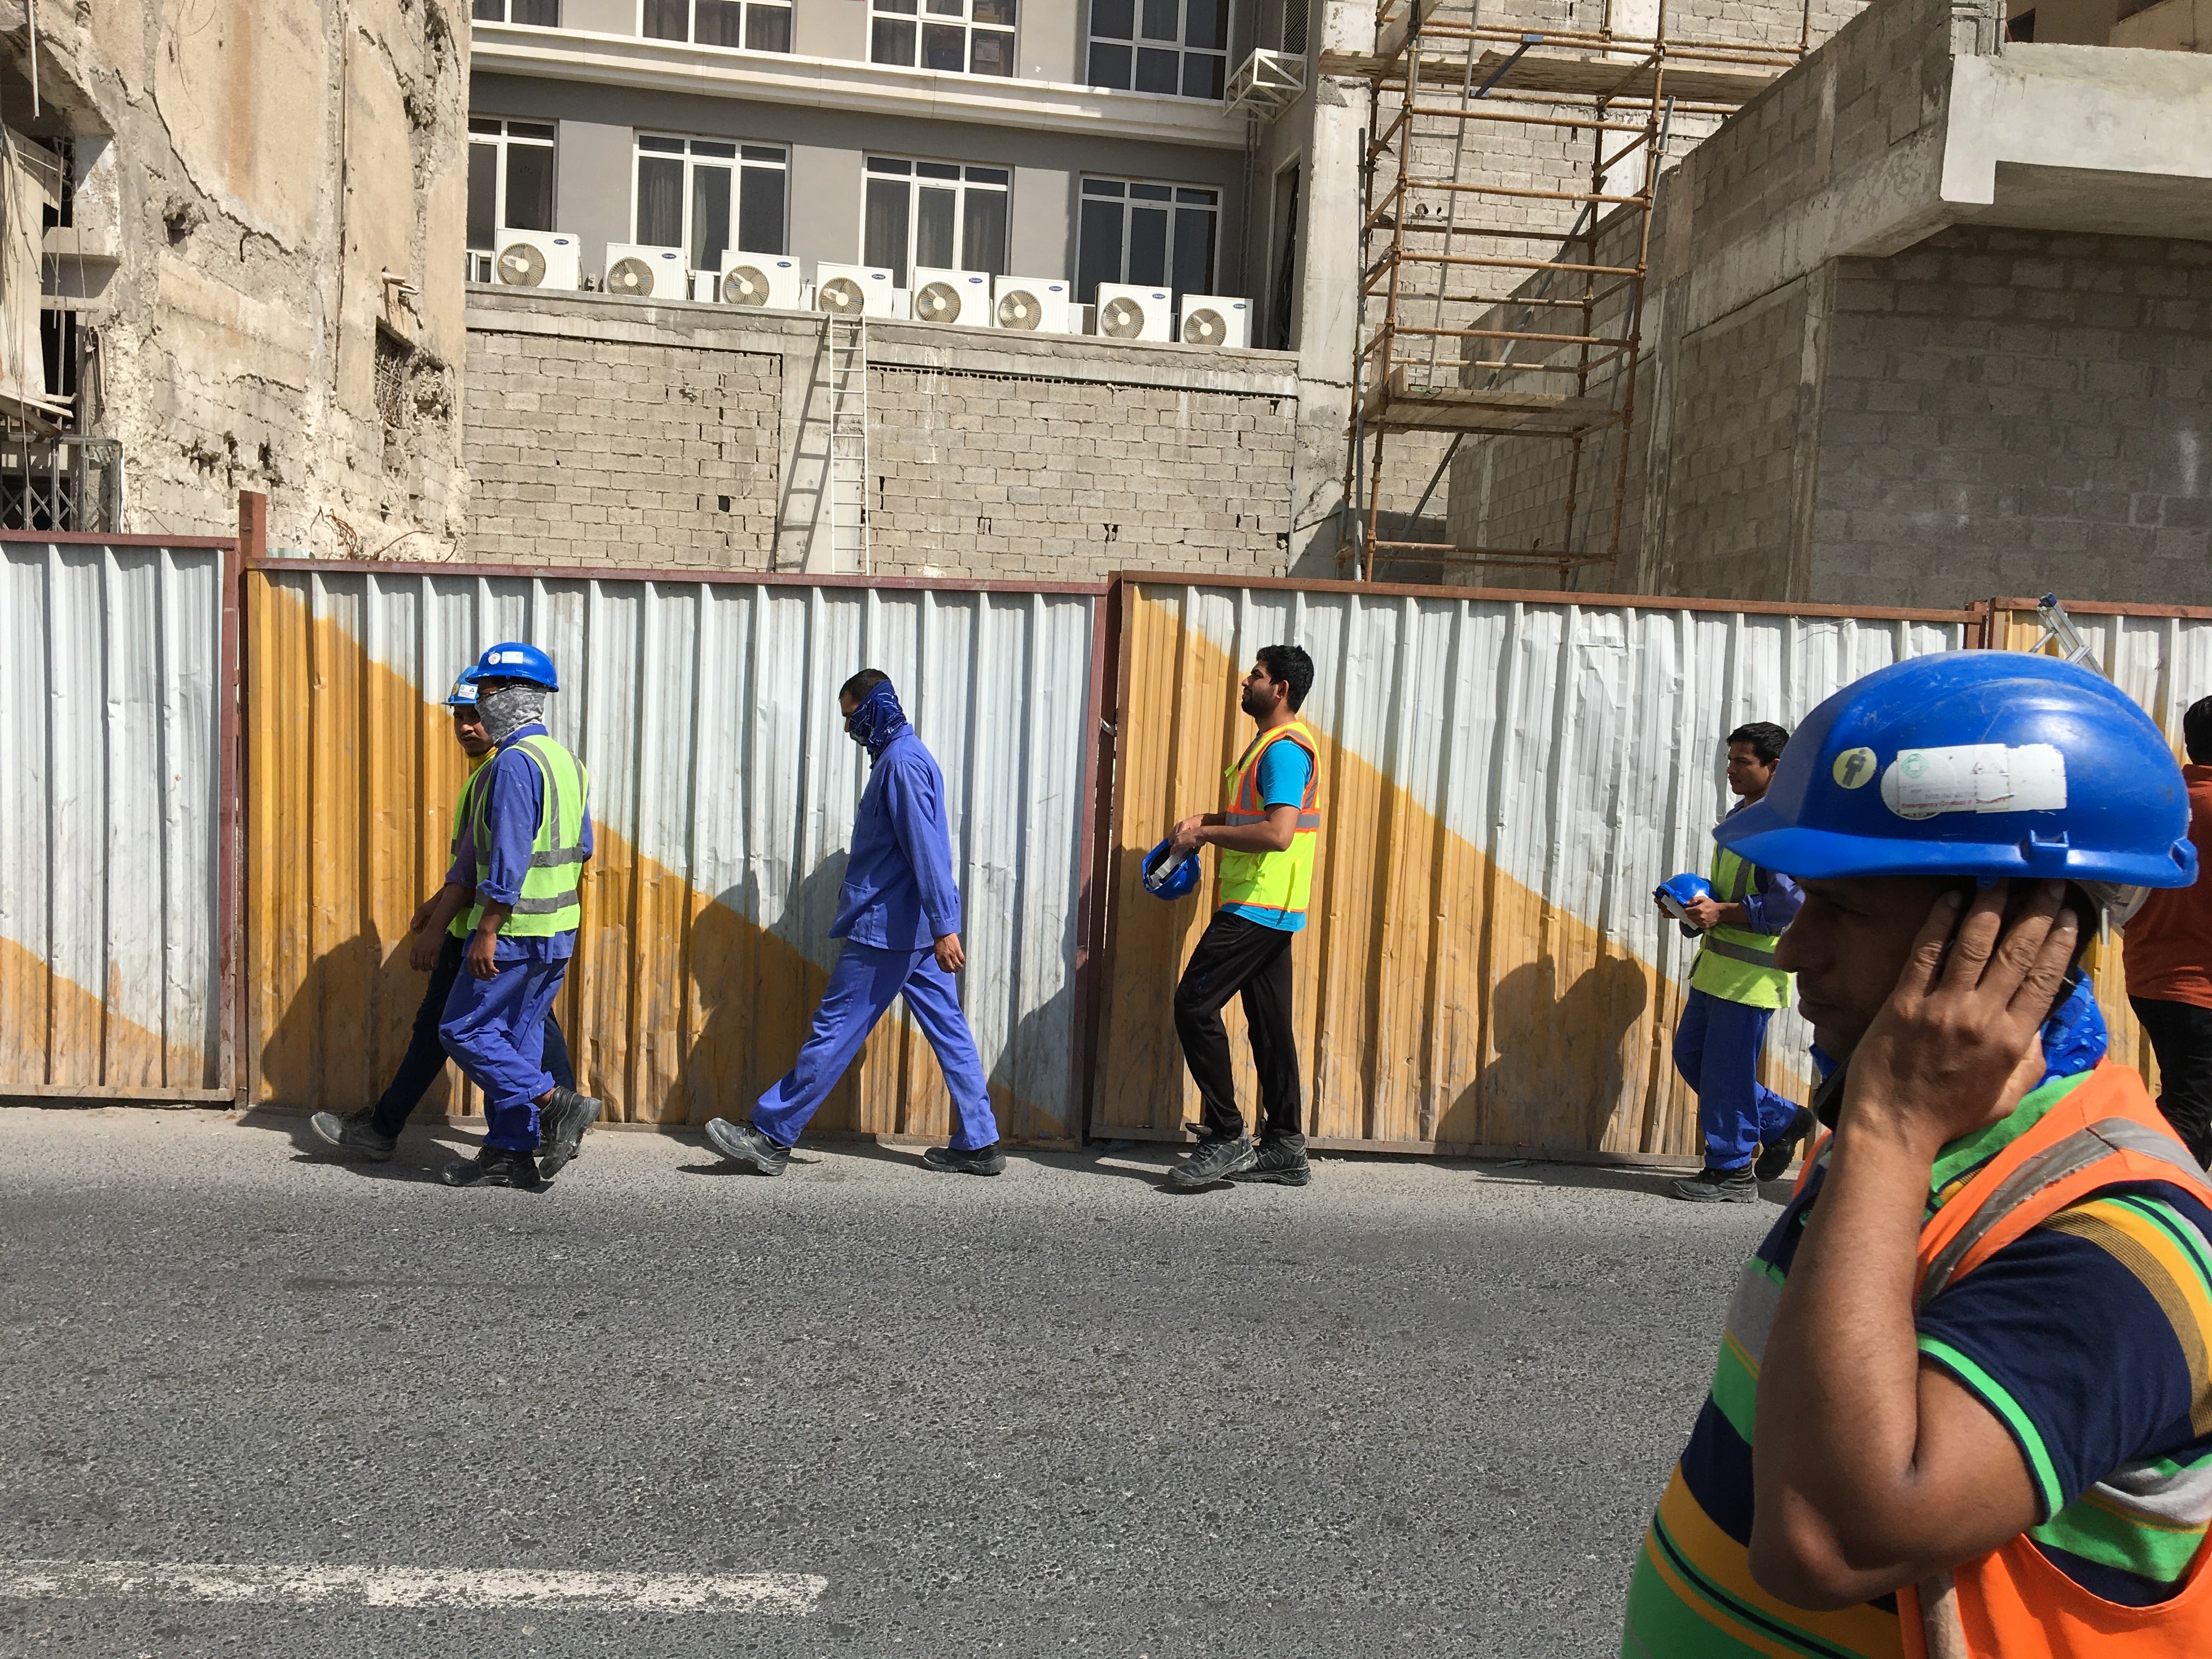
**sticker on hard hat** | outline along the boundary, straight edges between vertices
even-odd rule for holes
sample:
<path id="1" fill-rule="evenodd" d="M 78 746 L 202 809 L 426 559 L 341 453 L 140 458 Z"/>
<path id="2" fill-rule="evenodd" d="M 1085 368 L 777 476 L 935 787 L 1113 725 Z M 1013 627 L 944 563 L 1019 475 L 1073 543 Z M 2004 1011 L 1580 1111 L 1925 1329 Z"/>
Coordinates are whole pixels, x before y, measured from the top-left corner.
<path id="1" fill-rule="evenodd" d="M 2068 800 L 2063 751 L 2050 744 L 2008 745 L 1991 744 L 1902 750 L 1881 778 L 1884 804 L 1900 817 L 1917 819 L 1951 811 L 2002 812 L 2063 810 Z"/>
<path id="2" fill-rule="evenodd" d="M 1847 790 L 1858 788 L 1873 779 L 1878 769 L 1877 758 L 1873 750 L 1863 746 L 1844 750 L 1835 757 L 1831 773 L 1838 786 Z"/>

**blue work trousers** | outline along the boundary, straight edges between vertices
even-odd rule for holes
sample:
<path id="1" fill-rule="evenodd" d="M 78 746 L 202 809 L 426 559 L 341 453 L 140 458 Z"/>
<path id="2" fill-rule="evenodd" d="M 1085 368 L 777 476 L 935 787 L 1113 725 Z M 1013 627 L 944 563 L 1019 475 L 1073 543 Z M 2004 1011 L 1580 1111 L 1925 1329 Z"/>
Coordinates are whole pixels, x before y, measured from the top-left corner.
<path id="1" fill-rule="evenodd" d="M 870 1032 L 896 998 L 903 994 L 909 1012 L 935 1053 L 952 1100 L 957 1118 L 950 1145 L 966 1151 L 996 1143 L 998 1131 L 977 1050 L 959 1003 L 957 980 L 938 965 L 933 951 L 882 950 L 848 940 L 834 969 L 808 1037 L 793 1068 L 760 1098 L 752 1115 L 752 1126 L 780 1145 L 793 1144 L 809 1120 L 838 1084 Z"/>
<path id="2" fill-rule="evenodd" d="M 1750 1164 L 1760 1146 L 1778 1141 L 1795 1118 L 1798 1105 L 1758 1082 L 1758 1064 L 1772 1011 L 1729 1000 L 1693 988 L 1689 992 L 1674 1040 L 1674 1060 L 1682 1078 L 1698 1092 L 1706 1168 L 1733 1170 Z"/>
<path id="3" fill-rule="evenodd" d="M 390 1083 L 373 1110 L 372 1123 L 380 1133 L 396 1138 L 428 1089 L 444 1070 L 449 1060 L 439 1031 L 453 983 L 464 970 L 467 940 L 448 933 L 443 939 L 412 1029 L 410 1044 Z M 574 1089 L 574 1079 L 563 1033 L 549 1009 L 544 1023 L 543 1064 L 558 1085 Z"/>
<path id="4" fill-rule="evenodd" d="M 556 1083 L 543 1064 L 546 1017 L 569 963 L 563 959 L 522 960 L 501 964 L 492 980 L 479 980 L 464 965 L 450 993 L 439 1032 L 447 1051 L 483 1093 L 489 1148 L 527 1152 L 536 1149 L 539 1137 L 538 1102 Z"/>

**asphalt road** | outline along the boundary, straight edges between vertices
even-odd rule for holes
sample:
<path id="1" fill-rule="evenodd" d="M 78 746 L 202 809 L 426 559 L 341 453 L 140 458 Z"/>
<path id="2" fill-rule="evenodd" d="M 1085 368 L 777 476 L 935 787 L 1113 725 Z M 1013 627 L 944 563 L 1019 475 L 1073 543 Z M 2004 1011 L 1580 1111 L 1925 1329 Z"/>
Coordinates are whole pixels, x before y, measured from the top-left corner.
<path id="1" fill-rule="evenodd" d="M 1022 1157 L 997 1181 L 930 1175 L 902 1150 L 805 1146 L 780 1181 L 724 1171 L 698 1142 L 600 1131 L 550 1193 L 453 1192 L 433 1180 L 459 1135 L 414 1133 L 385 1167 L 327 1162 L 295 1145 L 302 1121 L 183 1111 L 0 1109 L 0 1654 L 365 1656 L 1064 1654 L 1129 1656 L 1611 1656 L 1635 1543 L 1703 1391 L 1734 1271 L 1775 1210 L 1666 1200 L 1654 1176 L 1563 1167 L 1321 1158 L 1310 1188 L 1162 1192 L 1163 1150 Z M 391 1607 L 364 1593 L 242 1592 L 227 1577 L 318 1566 L 391 1571 L 519 1569 L 579 1589 L 574 1606 L 507 1605 L 466 1591 Z M 592 1591 L 585 1575 L 793 1576 L 805 1611 L 653 1607 Z M 29 1583 L 23 1562 L 200 1564 L 198 1592 Z"/>

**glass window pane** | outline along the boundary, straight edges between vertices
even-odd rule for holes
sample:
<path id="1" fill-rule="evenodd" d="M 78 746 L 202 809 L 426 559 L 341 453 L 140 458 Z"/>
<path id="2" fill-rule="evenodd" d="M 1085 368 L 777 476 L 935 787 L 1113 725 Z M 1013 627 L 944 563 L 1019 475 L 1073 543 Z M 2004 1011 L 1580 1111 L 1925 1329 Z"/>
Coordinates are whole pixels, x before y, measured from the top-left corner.
<path id="1" fill-rule="evenodd" d="M 738 151 L 735 143 L 705 140 L 692 140 L 690 148 L 693 155 L 719 158 L 734 158 Z"/>
<path id="2" fill-rule="evenodd" d="M 1007 170 L 1002 169 L 970 167 L 965 169 L 965 177 L 969 182 L 1000 185 L 1010 184 L 1010 175 Z"/>
<path id="3" fill-rule="evenodd" d="M 741 172 L 738 246 L 748 252 L 779 255 L 785 252 L 785 210 L 787 173 L 782 170 L 749 166 Z"/>
<path id="4" fill-rule="evenodd" d="M 866 169 L 871 172 L 886 173 L 909 174 L 913 165 L 907 161 L 890 158 L 872 157 L 866 161 Z"/>
<path id="5" fill-rule="evenodd" d="M 1213 288 L 1214 244 L 1218 216 L 1210 211 L 1186 208 L 1177 210 L 1174 231 L 1173 285 L 1177 292 L 1212 293 Z"/>
<path id="6" fill-rule="evenodd" d="M 1088 195 L 1108 196 L 1121 198 L 1127 194 L 1127 185 L 1122 181 L 1104 179 L 1085 179 L 1082 185 L 1082 193 Z"/>
<path id="7" fill-rule="evenodd" d="M 650 38 L 682 40 L 689 39 L 689 0 L 643 0 L 642 27 L 644 34 Z"/>
<path id="8" fill-rule="evenodd" d="M 974 74 L 1012 76 L 1014 68 L 1014 36 L 1012 33 L 978 29 L 972 33 L 969 70 Z"/>
<path id="9" fill-rule="evenodd" d="M 892 13 L 910 16 L 915 15 L 917 9 L 917 0 L 874 0 L 874 9 L 880 13 Z"/>
<path id="10" fill-rule="evenodd" d="M 666 246 L 679 246 L 683 243 L 683 214 L 684 162 L 662 157 L 641 156 L 639 161 L 635 240 L 641 245 Z"/>
<path id="11" fill-rule="evenodd" d="M 502 131 L 502 123 L 498 118 L 479 117 L 471 115 L 468 119 L 468 131 L 473 134 L 497 135 Z"/>
<path id="12" fill-rule="evenodd" d="M 958 198 L 957 191 L 933 187 L 918 187 L 914 255 L 915 265 L 946 268 L 953 266 L 955 243 L 954 233 Z"/>
<path id="13" fill-rule="evenodd" d="M 1079 303 L 1095 304 L 1098 283 L 1121 281 L 1123 208 L 1120 203 L 1091 198 L 1081 203 L 1076 288 Z"/>
<path id="14" fill-rule="evenodd" d="M 729 242 L 731 211 L 731 168 L 703 166 L 693 169 L 690 239 L 688 252 L 692 269 L 718 270 Z"/>
<path id="15" fill-rule="evenodd" d="M 781 147 L 751 144 L 742 146 L 742 157 L 748 161 L 762 161 L 781 165 L 787 161 L 787 154 Z"/>
<path id="16" fill-rule="evenodd" d="M 926 0 L 925 11 L 930 15 L 945 16 L 959 17 L 963 15 L 964 0 Z"/>
<path id="17" fill-rule="evenodd" d="M 742 6 L 738 0 L 696 0 L 696 40 L 700 44 L 731 47 L 740 46 L 742 40 Z"/>
<path id="18" fill-rule="evenodd" d="M 530 123 L 517 121 L 507 124 L 507 132 L 510 137 L 542 140 L 550 143 L 556 137 L 556 127 L 550 124 Z"/>
<path id="19" fill-rule="evenodd" d="M 1006 275 L 1009 195 L 1006 191 L 987 189 L 971 189 L 966 192 L 960 265 L 963 269 Z"/>
<path id="20" fill-rule="evenodd" d="M 929 23 L 922 26 L 922 67 L 934 70 L 958 72 L 965 69 L 965 29 L 958 25 Z"/>
<path id="21" fill-rule="evenodd" d="M 1165 202 L 1173 199 L 1173 189 L 1168 185 L 1137 183 L 1127 185 L 1127 193 L 1133 198 Z"/>
<path id="22" fill-rule="evenodd" d="M 1143 39 L 1174 43 L 1178 41 L 1177 26 L 1180 0 L 1143 0 L 1140 33 Z"/>
<path id="23" fill-rule="evenodd" d="M 471 143 L 469 148 L 467 219 L 467 246 L 471 249 L 494 250 L 496 225 L 496 170 L 500 147 L 493 144 Z"/>
<path id="24" fill-rule="evenodd" d="M 1138 50 L 1134 90 L 1173 95 L 1180 91 L 1180 54 L 1175 51 L 1151 48 Z"/>
<path id="25" fill-rule="evenodd" d="M 1212 206 L 1218 204 L 1218 194 L 1214 191 L 1182 187 L 1177 187 L 1174 193 L 1176 200 L 1181 203 Z"/>
<path id="26" fill-rule="evenodd" d="M 1132 207 L 1129 213 L 1127 281 L 1136 284 L 1160 287 L 1167 285 L 1167 268 L 1169 212 L 1164 209 Z"/>
<path id="27" fill-rule="evenodd" d="M 788 7 L 764 6 L 755 3 L 748 9 L 745 46 L 750 50 L 787 53 L 791 51 L 792 11 Z"/>
<path id="28" fill-rule="evenodd" d="M 1093 37 L 1108 37 L 1127 40 L 1134 33 L 1135 0 L 1092 0 L 1091 28 Z"/>
<path id="29" fill-rule="evenodd" d="M 559 27 L 559 0 L 513 0 L 510 21 L 536 27 Z"/>
<path id="30" fill-rule="evenodd" d="M 878 178 L 867 180 L 865 221 L 863 264 L 891 270 L 894 286 L 906 286 L 910 186 L 906 181 Z"/>
<path id="31" fill-rule="evenodd" d="M 972 20 L 978 24 L 998 24 L 1011 27 L 1016 23 L 1016 0 L 973 0 Z"/>
<path id="32" fill-rule="evenodd" d="M 474 0 L 471 15 L 474 20 L 496 22 L 504 21 L 505 0 Z"/>
<path id="33" fill-rule="evenodd" d="M 915 23 L 878 17 L 874 21 L 872 41 L 871 60 L 877 63 L 911 67 L 915 60 L 916 29 Z"/>
<path id="34" fill-rule="evenodd" d="M 1226 49 L 1227 6 L 1223 0 L 1186 0 L 1184 44 L 1189 46 L 1220 50 Z"/>
<path id="35" fill-rule="evenodd" d="M 956 180 L 961 177 L 961 168 L 955 164 L 923 161 L 915 163 L 914 169 L 918 177 Z"/>
<path id="36" fill-rule="evenodd" d="M 1192 52 L 1184 56 L 1182 94 L 1186 97 L 1218 100 L 1224 94 L 1225 58 L 1208 53 Z"/>
<path id="37" fill-rule="evenodd" d="M 511 144 L 507 149 L 507 168 L 504 222 L 510 228 L 546 231 L 553 229 L 554 151 L 550 147 Z"/>
<path id="38" fill-rule="evenodd" d="M 685 142 L 681 139 L 641 136 L 636 140 L 639 150 L 680 155 L 685 151 Z"/>
<path id="39" fill-rule="evenodd" d="M 1101 88 L 1126 90 L 1129 88 L 1132 66 L 1131 49 L 1127 46 L 1094 42 L 1091 47 L 1087 84 Z"/>

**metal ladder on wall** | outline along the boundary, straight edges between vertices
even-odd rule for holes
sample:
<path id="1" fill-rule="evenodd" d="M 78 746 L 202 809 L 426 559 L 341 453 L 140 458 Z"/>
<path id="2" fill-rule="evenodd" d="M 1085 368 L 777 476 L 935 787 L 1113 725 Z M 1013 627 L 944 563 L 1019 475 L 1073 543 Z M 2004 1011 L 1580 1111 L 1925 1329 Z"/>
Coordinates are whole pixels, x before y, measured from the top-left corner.
<path id="1" fill-rule="evenodd" d="M 839 573 L 870 573 L 870 537 L 867 512 L 868 440 L 866 316 L 830 314 L 827 319 L 830 391 L 830 477 L 832 568 Z"/>

